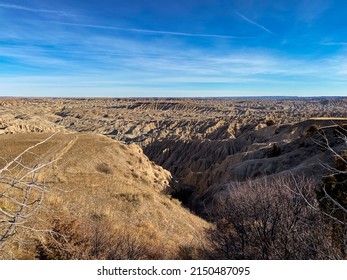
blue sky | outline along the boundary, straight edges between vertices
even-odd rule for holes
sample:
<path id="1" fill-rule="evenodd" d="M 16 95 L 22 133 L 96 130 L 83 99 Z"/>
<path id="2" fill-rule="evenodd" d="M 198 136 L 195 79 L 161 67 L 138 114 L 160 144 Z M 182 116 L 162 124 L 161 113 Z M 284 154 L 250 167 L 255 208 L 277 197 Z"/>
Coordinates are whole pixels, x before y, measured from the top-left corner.
<path id="1" fill-rule="evenodd" d="M 347 96 L 347 1 L 319 0 L 176 0 L 69 0 L 38 0 L 0 1 L 0 96 L 13 96 L 128 97 L 163 96 L 177 97 L 218 96 L 264 96 L 279 95 L 312 96 Z"/>

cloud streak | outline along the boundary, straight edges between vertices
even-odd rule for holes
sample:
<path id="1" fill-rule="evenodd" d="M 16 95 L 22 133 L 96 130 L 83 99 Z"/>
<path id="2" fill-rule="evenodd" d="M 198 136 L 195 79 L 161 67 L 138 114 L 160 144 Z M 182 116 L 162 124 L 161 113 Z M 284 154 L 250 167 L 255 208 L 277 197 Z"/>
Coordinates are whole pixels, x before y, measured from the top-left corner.
<path id="1" fill-rule="evenodd" d="M 250 19 L 244 15 L 235 10 L 233 11 L 241 18 L 251 24 L 254 25 L 270 34 L 274 35 L 274 33 L 270 30 L 262 25 L 261 25 L 258 23 Z"/>
<path id="2" fill-rule="evenodd" d="M 102 25 L 87 24 L 81 23 L 77 23 L 61 22 L 51 21 L 51 23 L 52 23 L 71 26 L 82 27 L 97 29 L 110 30 L 114 30 L 130 32 L 141 33 L 145 34 L 168 35 L 178 36 L 195 37 L 208 37 L 213 38 L 236 39 L 251 39 L 255 37 L 245 37 L 228 35 L 210 34 L 189 33 L 183 32 L 166 31 L 162 30 L 139 29 L 137 28 L 127 28 L 114 26 Z"/>
<path id="3" fill-rule="evenodd" d="M 71 16 L 71 14 L 64 11 L 53 10 L 43 9 L 38 9 L 25 6 L 18 5 L 6 3 L 0 3 L 0 8 L 6 9 L 19 10 L 31 12 L 36 13 L 57 14 L 55 15 L 62 16 Z"/>
<path id="4" fill-rule="evenodd" d="M 335 42 L 329 41 L 331 42 L 322 42 L 318 43 L 321 45 L 332 46 L 347 46 L 347 42 L 340 41 L 336 42 Z"/>
<path id="5" fill-rule="evenodd" d="M 125 81 L 138 81 L 143 84 L 150 79 L 152 85 L 163 83 L 162 79 L 171 80 L 181 84 L 183 76 L 187 81 L 191 78 L 193 83 L 198 79 L 208 82 L 232 83 L 245 81 L 251 79 L 256 79 L 258 84 L 261 81 L 274 81 L 283 83 L 289 77 L 289 81 L 307 79 L 319 79 L 323 77 L 327 79 L 346 79 L 341 73 L 346 68 L 336 67 L 342 64 L 340 58 L 333 61 L 311 59 L 309 64 L 304 60 L 275 55 L 270 52 L 260 51 L 256 49 L 245 51 L 235 52 L 231 54 L 207 52 L 199 49 L 184 51 L 174 47 L 152 46 L 148 49 L 140 43 L 136 43 L 128 40 L 104 40 L 99 37 L 89 37 L 88 43 L 79 39 L 79 44 L 72 47 L 68 44 L 59 48 L 47 48 L 43 46 L 36 46 L 16 45 L 0 47 L 0 52 L 5 59 L 9 59 L 14 68 L 22 66 L 43 69 L 46 74 L 53 73 L 73 75 L 99 75 L 103 77 L 111 77 Z M 105 45 L 110 47 L 105 49 Z M 336 71 L 331 71 L 332 67 Z M 91 45 L 90 41 L 95 43 Z"/>

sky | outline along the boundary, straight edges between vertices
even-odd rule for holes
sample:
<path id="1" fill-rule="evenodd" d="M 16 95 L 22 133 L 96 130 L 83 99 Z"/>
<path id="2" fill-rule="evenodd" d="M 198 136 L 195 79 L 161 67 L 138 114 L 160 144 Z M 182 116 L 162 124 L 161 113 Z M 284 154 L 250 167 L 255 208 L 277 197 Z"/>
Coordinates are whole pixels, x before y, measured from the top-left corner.
<path id="1" fill-rule="evenodd" d="M 73 97 L 215 97 L 238 96 L 347 96 L 347 1 L 341 0 L 149 0 L 14 0 L 0 1 L 0 96 Z"/>

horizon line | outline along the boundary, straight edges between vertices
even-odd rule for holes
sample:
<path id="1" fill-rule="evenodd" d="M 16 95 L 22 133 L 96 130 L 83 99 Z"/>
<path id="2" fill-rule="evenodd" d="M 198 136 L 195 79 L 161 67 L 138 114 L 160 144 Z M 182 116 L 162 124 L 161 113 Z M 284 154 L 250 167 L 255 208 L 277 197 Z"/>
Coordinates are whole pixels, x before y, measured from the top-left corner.
<path id="1" fill-rule="evenodd" d="M 126 97 L 122 96 L 67 96 L 23 96 L 0 95 L 0 99 L 9 99 L 7 98 L 19 99 L 23 98 L 24 99 L 222 99 L 245 98 L 265 98 L 269 99 L 271 98 L 275 99 L 292 98 L 300 99 L 313 98 L 347 98 L 347 96 L 343 95 L 337 95 L 331 96 L 325 95 L 309 96 L 287 95 L 265 95 L 233 96 L 188 96 L 184 97 L 176 96 L 133 96 Z"/>

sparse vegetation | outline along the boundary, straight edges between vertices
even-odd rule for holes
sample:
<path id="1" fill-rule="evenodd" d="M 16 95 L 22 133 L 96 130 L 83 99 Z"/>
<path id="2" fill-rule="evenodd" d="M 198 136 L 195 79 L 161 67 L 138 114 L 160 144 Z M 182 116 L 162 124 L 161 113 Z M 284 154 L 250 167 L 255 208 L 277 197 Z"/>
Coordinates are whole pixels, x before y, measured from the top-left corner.
<path id="1" fill-rule="evenodd" d="M 37 241 L 36 249 L 37 253 L 36 258 L 41 259 L 61 260 L 68 259 L 99 259 L 122 260 L 159 259 L 167 258 L 166 252 L 162 250 L 160 244 L 152 241 L 144 236 L 125 228 L 115 228 L 115 225 L 106 220 L 86 221 L 82 219 L 78 220 L 68 220 L 61 218 L 55 220 L 53 224 L 53 234 L 47 235 L 42 239 Z"/>

